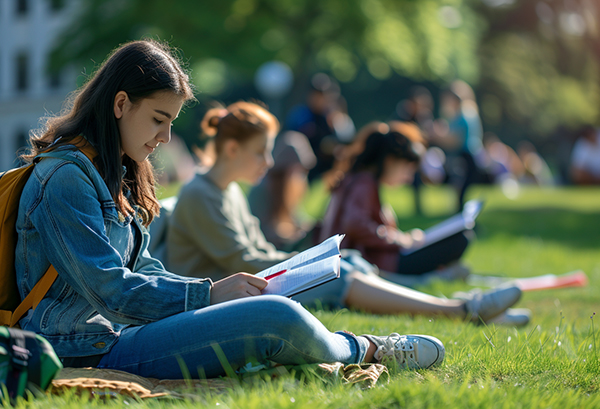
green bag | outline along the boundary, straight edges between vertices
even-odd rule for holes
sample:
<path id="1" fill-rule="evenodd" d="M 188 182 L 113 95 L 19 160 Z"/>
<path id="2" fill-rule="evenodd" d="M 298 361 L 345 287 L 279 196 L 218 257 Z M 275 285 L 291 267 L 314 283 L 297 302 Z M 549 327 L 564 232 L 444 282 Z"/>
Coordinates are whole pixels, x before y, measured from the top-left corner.
<path id="1" fill-rule="evenodd" d="M 62 363 L 47 340 L 33 332 L 0 326 L 0 398 L 13 400 L 18 397 L 23 397 L 27 391 L 34 393 L 46 390 L 55 376 L 62 367 Z"/>

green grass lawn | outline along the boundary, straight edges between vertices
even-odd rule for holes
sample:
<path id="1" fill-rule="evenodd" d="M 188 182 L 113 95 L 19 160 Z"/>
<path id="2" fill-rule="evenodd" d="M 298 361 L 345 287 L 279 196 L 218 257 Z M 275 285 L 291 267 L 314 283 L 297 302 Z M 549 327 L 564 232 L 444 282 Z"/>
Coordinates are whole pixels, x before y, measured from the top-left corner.
<path id="1" fill-rule="evenodd" d="M 600 189 L 565 188 L 553 189 L 523 188 L 515 198 L 507 199 L 498 188 L 477 188 L 470 190 L 470 197 L 484 197 L 486 205 L 478 221 L 478 238 L 467 250 L 465 260 L 477 273 L 520 277 L 563 273 L 578 269 L 585 270 L 591 283 L 585 288 L 569 288 L 525 293 L 518 306 L 532 309 L 532 322 L 523 328 L 477 326 L 452 319 L 399 316 L 380 316 L 345 310 L 335 312 L 315 311 L 316 316 L 331 330 L 347 329 L 355 333 L 425 333 L 441 338 L 446 347 L 446 359 L 442 366 L 433 370 L 392 372 L 391 381 L 368 390 L 337 384 L 324 384 L 319 380 L 297 381 L 290 377 L 273 381 L 263 381 L 219 395 L 199 395 L 196 401 L 159 400 L 138 402 L 130 398 L 105 401 L 73 397 L 51 397 L 31 402 L 30 407 L 78 408 L 83 406 L 252 408 L 379 408 L 396 407 L 419 408 L 543 408 L 600 407 L 600 290 Z M 384 195 L 398 213 L 400 228 L 427 227 L 452 214 L 453 192 L 443 188 L 428 188 L 423 192 L 424 216 L 414 217 L 411 190 L 388 191 Z M 306 212 L 317 218 L 322 212 L 327 200 L 323 192 L 317 187 L 310 194 L 305 207 Z M 455 291 L 469 288 L 464 284 L 438 282 L 421 289 L 432 294 L 448 296 Z"/>

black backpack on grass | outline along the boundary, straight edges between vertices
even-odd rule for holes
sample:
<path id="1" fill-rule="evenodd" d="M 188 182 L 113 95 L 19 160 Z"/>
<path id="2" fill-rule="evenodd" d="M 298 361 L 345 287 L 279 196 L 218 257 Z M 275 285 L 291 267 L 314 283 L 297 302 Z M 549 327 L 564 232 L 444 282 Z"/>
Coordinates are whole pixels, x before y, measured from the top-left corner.
<path id="1" fill-rule="evenodd" d="M 55 376 L 62 367 L 62 363 L 47 340 L 33 332 L 2 326 L 0 330 L 0 401 L 13 401 L 18 397 L 24 397 L 28 391 L 34 395 L 47 389 Z"/>

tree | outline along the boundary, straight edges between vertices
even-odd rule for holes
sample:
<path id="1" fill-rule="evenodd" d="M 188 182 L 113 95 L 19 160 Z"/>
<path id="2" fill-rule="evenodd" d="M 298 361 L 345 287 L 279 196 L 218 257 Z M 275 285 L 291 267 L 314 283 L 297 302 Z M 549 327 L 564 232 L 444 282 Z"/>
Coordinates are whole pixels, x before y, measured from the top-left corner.
<path id="1" fill-rule="evenodd" d="M 118 44 L 148 36 L 166 40 L 182 50 L 183 59 L 193 68 L 192 76 L 202 98 L 225 97 L 233 90 L 247 89 L 258 66 L 267 61 L 278 60 L 286 62 L 294 71 L 296 87 L 286 105 L 298 102 L 311 74 L 319 70 L 330 72 L 341 81 L 353 84 L 356 78 L 366 71 L 370 77 L 386 85 L 399 76 L 439 86 L 459 77 L 474 85 L 478 96 L 485 127 L 512 141 L 525 137 L 541 140 L 559 125 L 574 127 L 581 123 L 595 122 L 600 101 L 598 70 L 600 57 L 600 7 L 592 0 L 189 0 L 169 2 L 154 0 L 88 0 L 81 3 L 81 11 L 75 23 L 65 31 L 52 59 L 53 68 L 72 63 L 86 66 L 88 71 Z M 373 118 L 371 107 L 367 105 L 364 112 Z M 379 93 L 390 93 L 398 90 L 379 89 Z M 387 101 L 400 97 L 388 96 Z"/>
<path id="2" fill-rule="evenodd" d="M 233 79 L 249 80 L 261 63 L 271 60 L 281 60 L 291 66 L 299 83 L 315 70 L 330 70 L 340 81 L 352 81 L 363 64 L 375 78 L 386 79 L 394 73 L 420 79 L 449 80 L 457 77 L 472 81 L 477 80 L 478 72 L 475 52 L 482 26 L 477 17 L 462 1 L 422 0 L 228 0 L 213 1 L 181 0 L 174 2 L 154 0 L 90 0 L 82 3 L 82 10 L 76 22 L 64 33 L 52 59 L 54 68 L 72 62 L 84 63 L 89 67 L 91 58 L 98 61 L 119 43 L 147 36 L 158 37 L 168 40 L 183 50 L 192 66 L 200 69 L 196 76 L 200 90 L 205 86 L 217 94 L 220 87 L 211 88 L 225 69 Z"/>
<path id="3" fill-rule="evenodd" d="M 487 110 L 488 127 L 496 127 L 501 134 L 503 125 L 511 127 L 516 137 L 549 135 L 557 126 L 576 127 L 585 123 L 597 122 L 600 102 L 600 79 L 598 72 L 600 57 L 600 9 L 595 2 L 585 0 L 555 1 L 525 0 L 502 9 L 479 7 L 479 11 L 489 24 L 489 28 L 482 41 L 480 56 L 482 76 L 478 89 L 482 97 L 482 106 L 485 120 Z"/>

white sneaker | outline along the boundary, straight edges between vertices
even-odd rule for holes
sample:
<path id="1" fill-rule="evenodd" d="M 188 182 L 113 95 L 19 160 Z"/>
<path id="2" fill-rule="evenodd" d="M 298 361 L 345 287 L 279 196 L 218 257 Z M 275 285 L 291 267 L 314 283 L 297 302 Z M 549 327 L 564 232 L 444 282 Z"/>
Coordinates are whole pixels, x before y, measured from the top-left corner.
<path id="1" fill-rule="evenodd" d="M 373 357 L 380 363 L 384 363 L 388 360 L 394 359 L 400 368 L 422 369 L 426 369 L 439 364 L 443 361 L 445 354 L 445 349 L 441 341 L 435 337 L 423 335 L 400 335 L 395 332 L 386 337 L 382 336 L 363 335 L 378 347 Z"/>
<path id="2" fill-rule="evenodd" d="M 483 292 L 479 289 L 475 289 L 468 293 L 459 293 L 455 294 L 455 298 L 466 299 L 465 308 L 467 313 L 467 317 L 473 322 L 479 322 L 480 319 L 486 322 L 502 313 L 517 302 L 520 298 L 522 293 L 519 287 L 511 284 L 499 287 Z"/>
<path id="3" fill-rule="evenodd" d="M 503 313 L 487 321 L 486 324 L 490 324 L 510 326 L 514 326 L 518 327 L 527 325 L 530 321 L 531 315 L 531 310 L 524 308 L 518 308 L 514 309 L 510 308 Z"/>

